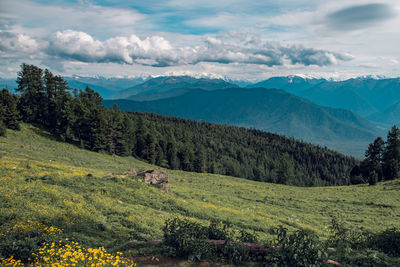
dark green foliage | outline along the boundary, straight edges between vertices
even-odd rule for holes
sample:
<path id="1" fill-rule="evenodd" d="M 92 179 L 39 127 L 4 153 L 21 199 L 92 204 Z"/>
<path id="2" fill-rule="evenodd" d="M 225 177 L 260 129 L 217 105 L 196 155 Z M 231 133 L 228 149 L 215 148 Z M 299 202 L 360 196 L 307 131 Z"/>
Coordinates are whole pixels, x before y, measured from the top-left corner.
<path id="1" fill-rule="evenodd" d="M 278 135 L 267 133 L 257 130 L 251 130 L 231 126 L 203 123 L 175 118 L 171 118 L 153 114 L 128 113 L 133 120 L 141 123 L 146 122 L 147 127 L 151 127 L 156 140 L 167 140 L 166 152 L 163 150 L 170 168 L 201 172 L 208 172 L 229 175 L 268 182 L 278 182 L 302 186 L 325 185 L 345 185 L 350 183 L 349 172 L 356 163 L 354 158 L 344 156 L 327 149 L 315 146 Z M 141 137 L 140 127 L 136 136 Z M 142 144 L 138 140 L 137 145 Z M 136 147 L 137 151 L 142 150 Z"/>
<path id="2" fill-rule="evenodd" d="M 289 154 L 285 152 L 278 166 L 277 175 L 277 182 L 281 184 L 294 184 L 296 183 L 295 178 L 294 168 L 293 164 L 293 160 L 291 160 Z"/>
<path id="3" fill-rule="evenodd" d="M 47 113 L 45 108 L 47 102 L 45 92 L 45 88 L 43 82 L 43 70 L 33 65 L 28 65 L 24 63 L 21 66 L 21 70 L 18 74 L 17 80 L 18 88 L 15 90 L 21 94 L 20 99 L 18 104 L 18 108 L 25 122 L 31 122 L 35 123 L 46 124 L 46 120 L 45 116 Z"/>
<path id="4" fill-rule="evenodd" d="M 378 175 L 375 170 L 370 173 L 368 181 L 369 185 L 376 185 L 376 184 L 378 181 Z"/>
<path id="5" fill-rule="evenodd" d="M 324 247 L 313 232 L 303 229 L 289 233 L 287 229 L 281 226 L 270 229 L 275 238 L 273 241 L 274 246 L 270 249 L 265 257 L 264 262 L 267 266 L 325 266 L 327 261 L 327 256 L 324 251 Z"/>
<path id="6" fill-rule="evenodd" d="M 198 260 L 207 258 L 212 255 L 211 251 L 212 245 L 206 242 L 210 234 L 207 228 L 203 226 L 198 223 L 187 220 L 181 220 L 176 218 L 166 221 L 163 231 L 164 231 L 164 244 L 171 249 L 169 252 L 171 255 L 178 256 L 185 256 L 190 258 L 194 257 Z M 204 250 L 200 252 L 202 246 Z"/>
<path id="7" fill-rule="evenodd" d="M 0 121 L 4 122 L 5 127 L 14 130 L 18 130 L 20 129 L 19 122 L 20 115 L 17 109 L 18 97 L 15 95 L 11 93 L 6 89 L 3 89 L 0 93 Z"/>
<path id="8" fill-rule="evenodd" d="M 171 169 L 179 169 L 179 161 L 177 157 L 177 149 L 175 143 L 169 142 L 167 148 L 167 156 L 168 164 Z"/>
<path id="9" fill-rule="evenodd" d="M 400 172 L 400 130 L 394 125 L 387 135 L 386 144 L 381 137 L 376 138 L 373 143 L 370 144 L 365 154 L 365 159 L 360 164 L 355 166 L 350 173 L 352 184 L 363 183 L 367 182 L 371 185 L 377 184 L 376 182 L 384 180 L 391 180 L 399 178 Z"/>
<path id="10" fill-rule="evenodd" d="M 372 235 L 369 241 L 369 246 L 391 256 L 398 257 L 400 257 L 400 230 L 395 228 L 390 228 L 383 231 L 383 232 Z"/>
<path id="11" fill-rule="evenodd" d="M 348 227 L 344 222 L 340 222 L 336 218 L 332 218 L 332 224 L 330 228 L 330 236 L 327 245 L 333 249 L 329 249 L 329 257 L 339 262 L 344 265 L 353 266 L 396 266 L 400 263 L 395 259 L 388 256 L 399 256 L 400 235 L 400 231 L 394 228 L 386 230 L 380 233 L 371 233 L 361 228 Z"/>
<path id="12" fill-rule="evenodd" d="M 386 180 L 390 180 L 395 179 L 399 177 L 400 165 L 400 129 L 393 125 L 392 130 L 388 132 L 385 150 L 384 149 L 383 156 L 383 164 L 382 168 L 383 170 L 383 174 Z"/>
<path id="13" fill-rule="evenodd" d="M 6 136 L 6 127 L 3 121 L 3 120 L 0 119 L 0 136 Z"/>
<path id="14" fill-rule="evenodd" d="M 252 241 L 258 240 L 255 236 L 242 230 L 239 236 L 235 235 L 235 232 L 226 225 L 218 222 L 212 222 L 208 227 L 203 226 L 198 223 L 183 219 L 174 218 L 166 221 L 164 228 L 164 243 L 168 249 L 169 255 L 187 257 L 191 260 L 212 260 L 214 261 L 220 259 L 235 264 L 240 264 L 250 260 L 250 250 L 239 242 Z M 219 249 L 217 246 L 210 242 L 210 240 L 220 240 L 225 242 Z"/>

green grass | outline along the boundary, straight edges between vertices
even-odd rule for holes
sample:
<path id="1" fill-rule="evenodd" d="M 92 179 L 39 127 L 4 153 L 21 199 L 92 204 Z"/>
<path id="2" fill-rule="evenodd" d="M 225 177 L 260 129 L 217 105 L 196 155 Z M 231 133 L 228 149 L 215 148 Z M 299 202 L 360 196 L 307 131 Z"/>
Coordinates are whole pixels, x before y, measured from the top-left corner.
<path id="1" fill-rule="evenodd" d="M 400 181 L 396 180 L 372 186 L 364 185 L 352 186 L 303 188 L 257 182 L 226 176 L 167 170 L 170 178 L 170 194 L 162 192 L 158 188 L 142 183 L 136 178 L 103 178 L 108 172 L 121 173 L 133 167 L 139 170 L 160 168 L 130 157 L 120 157 L 86 151 L 71 145 L 55 141 L 44 131 L 29 125 L 22 124 L 22 131 L 7 131 L 7 137 L 0 137 L 0 225 L 6 227 L 28 219 L 42 222 L 62 229 L 69 238 L 91 247 L 104 246 L 109 249 L 113 249 L 132 239 L 141 240 L 157 239 L 162 237 L 162 228 L 166 219 L 178 216 L 185 217 L 204 223 L 215 219 L 231 224 L 232 228 L 254 230 L 260 238 L 266 240 L 270 226 L 283 225 L 291 229 L 302 228 L 312 229 L 323 238 L 327 238 L 331 215 L 335 216 L 355 226 L 360 226 L 373 231 L 379 231 L 391 226 L 400 227 Z M 90 172 L 94 177 L 87 177 Z"/>

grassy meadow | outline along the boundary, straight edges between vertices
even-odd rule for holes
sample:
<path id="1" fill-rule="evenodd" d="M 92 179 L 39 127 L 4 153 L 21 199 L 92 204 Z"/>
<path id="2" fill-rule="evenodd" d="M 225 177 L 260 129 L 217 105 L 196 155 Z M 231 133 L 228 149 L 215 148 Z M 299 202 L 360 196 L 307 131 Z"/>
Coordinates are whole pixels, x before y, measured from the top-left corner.
<path id="1" fill-rule="evenodd" d="M 268 228 L 281 224 L 290 229 L 305 228 L 314 230 L 321 238 L 326 238 L 332 215 L 354 226 L 359 226 L 374 231 L 380 231 L 392 226 L 400 227 L 400 180 L 381 183 L 375 186 L 361 185 L 353 186 L 304 188 L 258 182 L 219 175 L 192 173 L 180 171 L 166 170 L 170 178 L 170 194 L 161 192 L 159 188 L 145 184 L 136 178 L 118 176 L 109 178 L 103 177 L 110 172 L 121 174 L 131 168 L 142 170 L 160 168 L 130 157 L 120 157 L 86 151 L 69 144 L 56 141 L 46 132 L 30 125 L 22 124 L 22 131 L 7 131 L 7 137 L 0 137 L 0 220 L 1 230 L 29 219 L 62 229 L 65 235 L 87 247 L 103 247 L 113 250 L 130 240 L 149 240 L 161 238 L 165 219 L 179 216 L 204 223 L 216 220 L 228 223 L 235 229 L 246 229 L 257 234 L 261 240 L 269 239 Z"/>

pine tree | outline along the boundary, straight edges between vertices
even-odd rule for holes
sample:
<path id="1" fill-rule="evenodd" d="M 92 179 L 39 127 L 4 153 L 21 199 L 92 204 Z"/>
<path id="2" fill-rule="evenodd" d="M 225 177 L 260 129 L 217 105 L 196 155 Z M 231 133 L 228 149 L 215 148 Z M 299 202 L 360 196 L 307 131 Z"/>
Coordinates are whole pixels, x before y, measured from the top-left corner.
<path id="1" fill-rule="evenodd" d="M 19 111 L 24 121 L 45 124 L 45 113 L 43 107 L 46 102 L 43 83 L 42 76 L 43 78 L 43 70 L 33 65 L 28 65 L 24 63 L 21 66 L 21 70 L 18 74 L 17 80 L 18 88 L 15 90 L 21 94 L 19 101 L 18 106 Z"/>
<path id="2" fill-rule="evenodd" d="M 384 149 L 384 143 L 383 138 L 379 137 L 375 139 L 373 143 L 369 144 L 368 148 L 365 154 L 365 159 L 361 165 L 362 165 L 362 167 L 361 171 L 365 179 L 366 178 L 367 179 L 374 174 L 377 175 L 377 181 L 381 181 L 383 176 L 382 169 L 382 160 Z"/>
<path id="3" fill-rule="evenodd" d="M 5 126 L 7 128 L 14 130 L 18 130 L 20 129 L 19 120 L 20 116 L 17 108 L 18 98 L 16 95 L 10 93 L 7 89 L 3 89 L 0 93 L 0 115 Z"/>
<path id="4" fill-rule="evenodd" d="M 400 164 L 400 129 L 393 125 L 392 130 L 388 132 L 385 150 L 384 150 L 382 158 L 383 165 L 382 163 L 383 175 L 385 180 L 391 180 L 395 179 L 399 177 Z"/>
<path id="5" fill-rule="evenodd" d="M 278 167 L 277 174 L 277 182 L 281 184 L 294 184 L 295 180 L 294 167 L 291 159 L 288 153 L 284 153 L 283 157 L 282 158 Z"/>
<path id="6" fill-rule="evenodd" d="M 137 124 L 137 129 L 135 134 L 136 140 L 135 151 L 135 155 L 141 158 L 144 158 L 146 146 L 146 141 L 147 129 L 146 124 L 142 117 L 140 117 Z"/>
<path id="7" fill-rule="evenodd" d="M 205 173 L 207 172 L 206 165 L 206 157 L 205 152 L 203 147 L 200 147 L 196 153 L 195 158 L 193 164 L 194 171 L 197 172 Z"/>
<path id="8" fill-rule="evenodd" d="M 370 174 L 369 178 L 368 179 L 369 185 L 376 185 L 376 184 L 378 180 L 378 174 L 374 171 L 373 170 Z"/>
<path id="9" fill-rule="evenodd" d="M 1 114 L 0 116 L 0 136 L 6 136 L 6 127 L 2 119 Z"/>
<path id="10" fill-rule="evenodd" d="M 168 164 L 171 169 L 179 169 L 180 167 L 179 160 L 177 156 L 177 150 L 176 146 L 174 142 L 169 142 L 167 146 L 167 158 Z"/>
<path id="11" fill-rule="evenodd" d="M 58 75 L 53 75 L 47 68 L 44 72 L 43 82 L 45 90 L 45 97 L 46 103 L 43 103 L 43 112 L 46 119 L 45 124 L 52 132 L 57 132 L 57 128 L 61 126 L 62 110 L 65 106 L 65 101 L 70 101 L 71 97 L 70 93 L 68 92 L 69 88 L 66 81 L 62 77 Z"/>
<path id="12" fill-rule="evenodd" d="M 155 164 L 156 160 L 156 148 L 155 139 L 153 135 L 149 133 L 146 136 L 145 141 L 145 145 L 144 154 L 143 158 L 147 160 L 150 164 Z"/>

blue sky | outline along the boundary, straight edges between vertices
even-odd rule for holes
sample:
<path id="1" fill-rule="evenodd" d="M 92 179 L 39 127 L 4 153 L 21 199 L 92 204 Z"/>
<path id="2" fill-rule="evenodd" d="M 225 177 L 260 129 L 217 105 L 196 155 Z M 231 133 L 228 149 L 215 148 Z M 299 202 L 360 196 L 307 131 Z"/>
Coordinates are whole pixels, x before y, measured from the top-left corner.
<path id="1" fill-rule="evenodd" d="M 317 1 L 289 0 L 273 1 L 215 0 L 115 1 L 111 0 L 93 1 L 1 0 L 0 5 L 0 77 L 14 77 L 22 62 L 35 64 L 63 75 L 100 75 L 108 77 L 150 75 L 183 75 L 225 77 L 232 79 L 258 81 L 272 76 L 301 75 L 341 79 L 365 75 L 382 75 L 392 77 L 400 76 L 400 54 L 398 50 L 400 43 L 400 3 L 395 0 L 371 1 L 353 0 Z"/>

